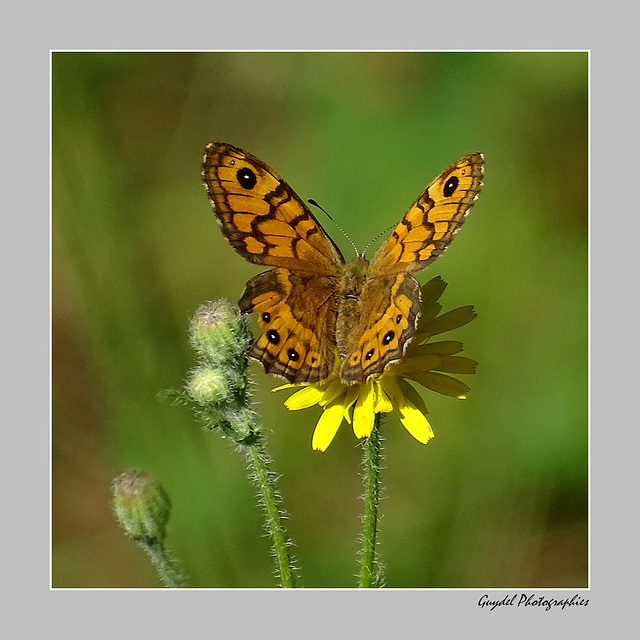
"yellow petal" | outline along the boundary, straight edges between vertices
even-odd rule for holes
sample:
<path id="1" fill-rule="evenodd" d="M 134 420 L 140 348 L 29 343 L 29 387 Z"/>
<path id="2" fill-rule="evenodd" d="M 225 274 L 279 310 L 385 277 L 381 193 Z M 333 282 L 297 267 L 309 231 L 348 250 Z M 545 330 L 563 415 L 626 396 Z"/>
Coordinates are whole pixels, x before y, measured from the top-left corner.
<path id="1" fill-rule="evenodd" d="M 380 380 L 381 385 L 383 390 L 386 394 L 392 404 L 394 410 L 397 410 L 397 407 L 401 406 L 403 400 L 403 396 L 397 382 L 397 378 L 387 375 L 383 375 Z"/>
<path id="2" fill-rule="evenodd" d="M 370 436 L 373 429 L 375 415 L 374 408 L 375 398 L 374 383 L 368 383 L 361 388 L 354 410 L 353 425 L 353 430 L 356 437 L 361 438 Z"/>
<path id="3" fill-rule="evenodd" d="M 319 404 L 323 407 L 337 400 L 342 394 L 346 395 L 348 387 L 338 380 L 333 380 L 328 386 L 320 387 L 322 391 L 323 396 L 319 402 Z"/>
<path id="4" fill-rule="evenodd" d="M 421 443 L 426 444 L 434 435 L 432 428 L 424 414 L 413 405 L 406 400 L 398 412 L 403 425 L 412 436 Z"/>
<path id="5" fill-rule="evenodd" d="M 284 405 L 290 410 L 298 410 L 307 408 L 319 403 L 323 397 L 324 393 L 315 386 L 309 386 L 301 389 L 285 400 Z"/>
<path id="6" fill-rule="evenodd" d="M 332 441 L 343 419 L 344 406 L 339 402 L 328 405 L 324 410 L 315 428 L 312 440 L 312 447 L 314 450 L 325 451 Z"/>
<path id="7" fill-rule="evenodd" d="M 273 392 L 276 392 L 284 389 L 295 388 L 299 387 L 301 385 L 297 384 L 291 383 L 286 383 L 270 390 Z"/>
<path id="8" fill-rule="evenodd" d="M 398 385 L 405 399 L 426 416 L 428 414 L 428 410 L 424 400 L 417 390 L 404 379 L 398 379 Z"/>
<path id="9" fill-rule="evenodd" d="M 447 283 L 440 277 L 437 276 L 425 284 L 421 289 L 421 296 L 422 302 L 417 330 L 418 333 L 422 332 L 439 313 L 442 307 L 437 301 L 447 287 Z"/>
<path id="10" fill-rule="evenodd" d="M 403 425 L 412 436 L 420 442 L 426 444 L 434 435 L 433 431 L 425 415 L 411 402 L 405 396 L 401 388 L 395 379 L 382 377 L 384 389 L 394 406 L 394 409 L 398 414 Z M 411 386 L 402 381 L 404 386 L 409 387 Z M 411 388 L 412 392 L 418 396 L 417 392 Z"/>
<path id="11" fill-rule="evenodd" d="M 442 295 L 448 285 L 441 276 L 436 276 L 421 286 L 421 299 L 425 302 L 436 300 Z"/>
<path id="12" fill-rule="evenodd" d="M 393 405 L 389 397 L 385 392 L 382 383 L 376 380 L 375 385 L 376 394 L 374 408 L 374 413 L 389 413 L 393 411 Z"/>
<path id="13" fill-rule="evenodd" d="M 351 417 L 350 410 L 351 406 L 355 403 L 358 397 L 360 390 L 360 385 L 351 385 L 348 389 L 345 397 L 343 401 L 344 413 L 344 419 L 351 425 Z"/>

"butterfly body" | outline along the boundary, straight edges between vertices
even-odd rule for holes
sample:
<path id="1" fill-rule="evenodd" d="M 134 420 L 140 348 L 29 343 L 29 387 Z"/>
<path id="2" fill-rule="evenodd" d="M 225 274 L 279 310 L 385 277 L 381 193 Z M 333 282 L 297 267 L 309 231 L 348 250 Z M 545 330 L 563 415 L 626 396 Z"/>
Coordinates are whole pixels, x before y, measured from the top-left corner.
<path id="1" fill-rule="evenodd" d="M 203 181 L 224 233 L 234 248 L 249 261 L 271 267 L 248 282 L 239 304 L 241 312 L 256 312 L 262 332 L 249 354 L 261 362 L 267 372 L 278 374 L 293 382 L 316 382 L 329 376 L 339 363 L 341 380 L 348 383 L 363 382 L 371 376 L 381 373 L 389 363 L 399 359 L 415 331 L 420 307 L 420 286 L 411 273 L 425 267 L 445 250 L 482 187 L 483 154 L 472 154 L 458 160 L 432 181 L 369 261 L 362 254 L 348 262 L 303 202 L 282 178 L 261 161 L 242 149 L 223 143 L 212 143 L 206 147 L 203 163 Z"/>
<path id="2" fill-rule="evenodd" d="M 358 256 L 346 264 L 338 288 L 338 306 L 336 328 L 336 345 L 341 359 L 346 356 L 349 338 L 353 335 L 356 330 L 362 314 L 362 293 L 368 279 L 369 263 L 364 256 Z"/>

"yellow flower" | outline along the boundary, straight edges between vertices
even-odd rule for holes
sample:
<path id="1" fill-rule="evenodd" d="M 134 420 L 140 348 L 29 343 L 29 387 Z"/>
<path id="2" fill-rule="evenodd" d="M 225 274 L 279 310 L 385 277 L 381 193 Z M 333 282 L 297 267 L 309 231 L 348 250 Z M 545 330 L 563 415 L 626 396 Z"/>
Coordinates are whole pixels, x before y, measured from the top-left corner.
<path id="1" fill-rule="evenodd" d="M 452 340 L 429 342 L 430 337 L 460 327 L 477 317 L 472 306 L 467 306 L 439 315 L 442 308 L 438 301 L 447 285 L 439 275 L 422 286 L 422 308 L 416 332 L 402 358 L 388 366 L 383 373 L 359 384 L 344 384 L 338 374 L 339 368 L 325 380 L 300 389 L 284 402 L 289 410 L 299 410 L 319 404 L 324 410 L 315 428 L 312 441 L 313 449 L 324 451 L 330 444 L 344 419 L 351 424 L 357 438 L 368 437 L 372 432 L 376 414 L 396 412 L 408 432 L 420 442 L 425 444 L 435 435 L 426 417 L 427 408 L 421 396 L 407 380 L 411 380 L 433 391 L 461 399 L 465 399 L 470 387 L 446 373 L 465 374 L 475 373 L 477 362 L 458 355 L 464 347 L 461 342 Z M 297 388 L 302 385 L 286 384 L 272 390 Z"/>

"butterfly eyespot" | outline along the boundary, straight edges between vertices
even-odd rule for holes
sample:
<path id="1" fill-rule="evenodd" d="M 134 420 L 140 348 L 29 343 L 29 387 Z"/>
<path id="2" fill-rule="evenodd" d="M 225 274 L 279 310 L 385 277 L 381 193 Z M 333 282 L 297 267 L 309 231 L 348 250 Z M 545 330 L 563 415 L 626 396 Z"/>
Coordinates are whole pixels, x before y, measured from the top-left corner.
<path id="1" fill-rule="evenodd" d="M 400 323 L 402 319 L 402 315 L 400 314 L 398 314 L 396 318 L 396 324 L 398 324 Z"/>
<path id="2" fill-rule="evenodd" d="M 384 345 L 388 345 L 394 338 L 396 334 L 392 331 L 388 331 L 383 338 L 382 342 Z"/>
<path id="3" fill-rule="evenodd" d="M 245 167 L 238 170 L 236 175 L 238 183 L 244 188 L 248 190 L 253 189 L 257 182 L 257 178 L 254 172 L 250 169 Z"/>
<path id="4" fill-rule="evenodd" d="M 298 352 L 294 349 L 290 349 L 286 352 L 288 356 L 291 361 L 297 361 L 300 357 Z"/>
<path id="5" fill-rule="evenodd" d="M 263 321 L 268 323 L 271 319 L 271 317 L 270 313 L 266 312 L 264 312 L 261 317 Z"/>
<path id="6" fill-rule="evenodd" d="M 374 349 L 370 349 L 366 354 L 365 356 L 365 360 L 371 360 L 375 352 L 375 350 Z"/>
<path id="7" fill-rule="evenodd" d="M 457 177 L 453 176 L 447 181 L 443 189 L 443 194 L 445 197 L 449 197 L 453 194 L 457 187 L 459 182 Z"/>
<path id="8" fill-rule="evenodd" d="M 280 337 L 278 332 L 274 330 L 269 330 L 266 334 L 268 341 L 272 343 L 273 344 L 278 344 L 280 341 Z"/>

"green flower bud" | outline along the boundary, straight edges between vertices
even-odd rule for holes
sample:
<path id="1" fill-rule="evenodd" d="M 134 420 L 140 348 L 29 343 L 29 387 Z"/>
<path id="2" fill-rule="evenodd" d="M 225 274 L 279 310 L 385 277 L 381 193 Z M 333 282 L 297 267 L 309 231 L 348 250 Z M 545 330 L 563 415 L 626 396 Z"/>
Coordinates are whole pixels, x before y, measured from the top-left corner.
<path id="1" fill-rule="evenodd" d="M 119 476 L 114 480 L 112 488 L 113 504 L 117 519 L 128 535 L 138 541 L 143 541 L 147 543 L 163 543 L 166 533 L 166 526 L 169 519 L 171 507 L 168 495 L 160 483 L 147 472 L 136 469 L 130 469 Z"/>
<path id="2" fill-rule="evenodd" d="M 187 391 L 191 398 L 201 405 L 218 404 L 228 403 L 232 398 L 233 390 L 230 384 L 227 373 L 222 367 L 218 368 L 198 367 L 191 374 L 186 386 Z"/>
<path id="3" fill-rule="evenodd" d="M 191 339 L 193 348 L 213 364 L 227 364 L 232 361 L 237 361 L 245 357 L 247 351 L 252 342 L 252 338 L 247 326 L 246 320 L 240 316 L 237 306 L 225 299 L 221 299 L 200 306 L 193 317 L 191 324 Z"/>
<path id="4" fill-rule="evenodd" d="M 256 436 L 261 431 L 261 427 L 258 423 L 255 415 L 249 407 L 241 405 L 232 409 L 227 416 L 229 426 L 223 425 L 223 430 L 227 436 L 238 442 L 246 441 Z"/>

